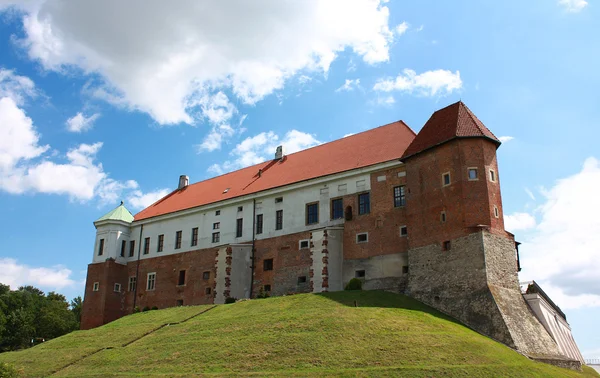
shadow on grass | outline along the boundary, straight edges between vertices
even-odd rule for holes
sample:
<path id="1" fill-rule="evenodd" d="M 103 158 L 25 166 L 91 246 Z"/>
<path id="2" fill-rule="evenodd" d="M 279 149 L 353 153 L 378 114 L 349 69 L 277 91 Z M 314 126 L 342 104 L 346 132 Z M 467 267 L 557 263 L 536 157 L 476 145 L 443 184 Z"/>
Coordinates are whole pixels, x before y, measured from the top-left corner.
<path id="1" fill-rule="evenodd" d="M 380 290 L 356 290 L 352 291 L 344 291 L 321 293 L 315 294 L 349 307 L 366 307 L 389 308 L 395 308 L 421 312 L 464 326 L 461 322 L 450 316 L 442 313 L 431 307 L 417 300 L 401 294 L 397 294 Z"/>

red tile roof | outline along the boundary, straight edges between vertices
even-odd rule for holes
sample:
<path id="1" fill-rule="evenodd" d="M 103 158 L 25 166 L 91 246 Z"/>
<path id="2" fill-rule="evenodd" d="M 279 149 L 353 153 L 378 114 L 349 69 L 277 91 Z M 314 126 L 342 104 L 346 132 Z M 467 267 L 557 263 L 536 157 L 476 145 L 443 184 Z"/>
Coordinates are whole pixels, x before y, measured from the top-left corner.
<path id="1" fill-rule="evenodd" d="M 303 181 L 385 162 L 399 159 L 415 137 L 415 133 L 402 121 L 393 123 L 291 154 L 287 155 L 282 162 L 271 160 L 190 185 L 181 190 L 176 190 L 135 215 L 135 221 L 141 220 L 217 202 Z M 262 175 L 258 175 L 258 170 L 262 168 Z"/>
<path id="2" fill-rule="evenodd" d="M 417 154 L 432 147 L 456 138 L 473 137 L 479 137 L 488 138 L 500 145 L 500 141 L 493 134 L 470 110 L 462 101 L 460 101 L 435 112 L 426 123 L 407 149 L 402 157 L 404 159 Z"/>

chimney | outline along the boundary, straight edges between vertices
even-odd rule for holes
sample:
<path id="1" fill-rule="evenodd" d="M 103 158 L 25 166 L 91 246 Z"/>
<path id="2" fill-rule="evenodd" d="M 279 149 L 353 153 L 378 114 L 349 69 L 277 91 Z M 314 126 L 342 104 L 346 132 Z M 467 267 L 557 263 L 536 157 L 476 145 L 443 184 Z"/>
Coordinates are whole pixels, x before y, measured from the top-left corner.
<path id="1" fill-rule="evenodd" d="M 182 175 L 179 177 L 179 181 L 178 190 L 180 190 L 188 186 L 189 182 L 189 177 L 186 175 Z"/>
<path id="2" fill-rule="evenodd" d="M 275 160 L 282 160 L 284 156 L 283 147 L 282 145 L 281 145 L 277 147 L 275 155 Z"/>

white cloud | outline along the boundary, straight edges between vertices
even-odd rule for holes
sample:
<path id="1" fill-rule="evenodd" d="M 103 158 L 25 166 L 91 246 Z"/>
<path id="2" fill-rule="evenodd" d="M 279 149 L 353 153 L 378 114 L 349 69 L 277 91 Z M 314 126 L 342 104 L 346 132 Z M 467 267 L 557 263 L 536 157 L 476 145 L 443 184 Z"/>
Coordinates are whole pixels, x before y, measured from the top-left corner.
<path id="1" fill-rule="evenodd" d="M 525 213 L 521 213 L 517 212 L 510 215 L 505 215 L 504 219 L 505 225 L 506 230 L 514 233 L 515 231 L 533 229 L 536 225 L 536 219 L 531 214 Z"/>
<path id="2" fill-rule="evenodd" d="M 34 83 L 27 77 L 17 75 L 11 70 L 4 69 L 0 67 L 0 98 L 7 97 L 12 99 L 17 105 L 22 105 L 25 97 L 35 97 L 37 94 Z"/>
<path id="3" fill-rule="evenodd" d="M 92 127 L 94 122 L 100 117 L 100 113 L 95 113 L 88 117 L 86 117 L 83 113 L 79 112 L 76 115 L 66 120 L 67 129 L 72 132 L 80 133 L 81 132 L 90 130 Z"/>
<path id="4" fill-rule="evenodd" d="M 579 12 L 588 5 L 588 2 L 584 0 L 559 0 L 558 3 L 562 7 L 569 12 L 575 13 Z"/>
<path id="5" fill-rule="evenodd" d="M 40 288 L 55 290 L 61 289 L 69 286 L 73 286 L 76 282 L 71 277 L 72 271 L 65 267 L 60 265 L 49 267 L 31 267 L 23 264 L 19 264 L 16 259 L 8 258 L 0 258 L 0 270 L 2 273 L 1 283 L 8 285 L 14 290 L 21 286 L 31 285 Z"/>
<path id="6" fill-rule="evenodd" d="M 534 201 L 536 200 L 536 198 L 533 193 L 529 188 L 525 187 L 524 189 L 528 196 Z"/>
<path id="7" fill-rule="evenodd" d="M 127 198 L 127 204 L 131 205 L 131 208 L 136 209 L 142 209 L 147 207 L 154 203 L 165 196 L 172 191 L 168 189 L 159 189 L 152 192 L 144 193 L 139 190 L 133 191 Z"/>
<path id="8" fill-rule="evenodd" d="M 504 143 L 507 142 L 508 142 L 514 139 L 514 137 L 510 136 L 502 136 L 500 137 L 499 138 L 500 142 Z"/>
<path id="9" fill-rule="evenodd" d="M 355 62 L 354 62 L 352 58 L 351 58 L 348 63 L 347 68 L 347 72 L 353 72 L 357 70 L 357 66 Z"/>
<path id="10" fill-rule="evenodd" d="M 390 95 L 391 96 L 378 97 L 375 102 L 376 105 L 383 106 L 390 106 L 394 104 L 396 102 L 395 101 L 394 97 Z"/>
<path id="11" fill-rule="evenodd" d="M 398 35 L 403 35 L 408 29 L 409 28 L 409 24 L 405 21 L 400 24 L 396 26 L 395 30 Z"/>
<path id="12" fill-rule="evenodd" d="M 600 306 L 600 282 L 597 277 L 600 270 L 598 250 L 600 243 L 600 216 L 600 198 L 597 194 L 597 189 L 600 185 L 600 161 L 592 157 L 584 162 L 583 168 L 579 173 L 557 181 L 551 189 L 542 191 L 544 202 L 538 209 L 540 221 L 520 247 L 523 270 L 520 277 L 525 280 L 536 279 L 559 306 L 567 308 Z"/>
<path id="13" fill-rule="evenodd" d="M 395 79 L 391 78 L 387 79 L 381 79 L 375 84 L 373 89 L 377 91 L 389 92 L 394 91 L 400 91 L 410 93 L 415 93 L 425 96 L 430 96 L 450 94 L 454 91 L 462 88 L 462 82 L 459 71 L 453 73 L 448 70 L 441 70 L 427 71 L 418 75 L 414 70 L 408 69 L 404 69 L 402 74 L 398 75 Z"/>
<path id="14" fill-rule="evenodd" d="M 424 25 L 420 25 L 416 30 L 418 32 L 422 31 L 424 29 Z"/>
<path id="15" fill-rule="evenodd" d="M 346 79 L 344 84 L 340 87 L 335 90 L 335 92 L 346 91 L 352 91 L 356 88 L 360 88 L 360 79 Z"/>
<path id="16" fill-rule="evenodd" d="M 212 128 L 209 134 L 206 136 L 201 144 L 197 146 L 200 152 L 205 151 L 210 152 L 221 148 L 223 141 L 228 138 L 235 134 L 235 130 L 231 126 L 227 125 L 221 125 Z"/>
<path id="17" fill-rule="evenodd" d="M 285 154 L 290 154 L 317 145 L 321 143 L 313 135 L 295 130 L 291 130 L 281 139 L 274 131 L 263 132 L 252 137 L 248 137 L 236 146 L 229 154 L 234 158 L 221 164 L 214 164 L 208 168 L 208 171 L 215 174 L 220 174 L 263 162 L 274 158 L 274 154 L 277 146 L 282 144 Z"/>
<path id="18" fill-rule="evenodd" d="M 214 114 L 207 114 L 198 101 L 204 94 L 225 90 L 230 91 L 244 103 L 251 104 L 284 87 L 285 81 L 297 74 L 327 73 L 332 62 L 341 51 L 350 50 L 368 64 L 388 61 L 393 34 L 388 24 L 389 9 L 378 0 L 270 2 L 266 0 L 218 2 L 179 1 L 175 3 L 107 0 L 100 3 L 92 1 L 41 0 L 23 8 L 23 37 L 19 42 L 31 58 L 39 61 L 45 69 L 71 73 L 73 67 L 98 79 L 88 85 L 88 91 L 112 103 L 150 114 L 159 124 L 194 123 L 197 109 L 209 120 Z"/>

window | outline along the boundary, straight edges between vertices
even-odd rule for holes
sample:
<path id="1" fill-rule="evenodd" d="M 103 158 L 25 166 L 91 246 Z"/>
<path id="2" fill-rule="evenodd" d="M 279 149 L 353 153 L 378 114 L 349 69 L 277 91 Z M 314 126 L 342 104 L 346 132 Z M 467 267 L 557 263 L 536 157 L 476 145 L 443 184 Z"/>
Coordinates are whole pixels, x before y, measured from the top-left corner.
<path id="1" fill-rule="evenodd" d="M 263 291 L 266 292 L 270 292 L 271 290 L 271 285 L 268 284 L 263 286 Z"/>
<path id="2" fill-rule="evenodd" d="M 256 234 L 262 234 L 263 230 L 263 214 L 258 214 L 256 217 Z"/>
<path id="3" fill-rule="evenodd" d="M 359 215 L 366 214 L 370 212 L 370 197 L 369 193 L 363 193 L 358 196 L 359 206 Z"/>
<path id="4" fill-rule="evenodd" d="M 177 249 L 181 248 L 182 235 L 182 231 L 177 231 L 176 234 L 175 249 Z"/>
<path id="5" fill-rule="evenodd" d="M 365 270 L 358 270 L 356 271 L 355 272 L 355 277 L 358 278 L 364 278 L 366 274 Z"/>
<path id="6" fill-rule="evenodd" d="M 407 266 L 403 266 L 402 268 L 402 272 L 403 274 L 407 274 L 409 271 L 409 267 Z"/>
<path id="7" fill-rule="evenodd" d="M 135 249 L 135 242 L 136 241 L 132 240 L 130 241 L 129 256 L 129 257 L 133 257 L 135 252 L 134 253 Z"/>
<path id="8" fill-rule="evenodd" d="M 283 197 L 279 197 L 275 198 L 275 203 L 282 203 L 283 201 Z"/>
<path id="9" fill-rule="evenodd" d="M 394 207 L 401 207 L 406 205 L 405 188 L 405 186 L 396 186 L 398 187 L 394 187 Z"/>
<path id="10" fill-rule="evenodd" d="M 137 278 L 135 276 L 131 276 L 129 277 L 128 286 L 128 291 L 131 292 L 135 291 Z"/>
<path id="11" fill-rule="evenodd" d="M 400 229 L 400 236 L 402 237 L 406 237 L 407 235 L 407 226 L 401 226 Z"/>
<path id="12" fill-rule="evenodd" d="M 299 284 L 303 284 L 307 282 L 307 277 L 305 276 L 300 276 L 299 278 L 298 276 L 298 280 L 297 283 Z"/>
<path id="13" fill-rule="evenodd" d="M 210 271 L 207 271 L 203 272 L 203 280 L 209 280 L 210 278 Z"/>
<path id="14" fill-rule="evenodd" d="M 213 223 L 213 230 L 217 230 L 220 229 L 220 222 L 217 222 Z"/>
<path id="15" fill-rule="evenodd" d="M 263 270 L 265 271 L 269 271 L 273 270 L 273 259 L 267 259 L 263 261 Z"/>
<path id="16" fill-rule="evenodd" d="M 214 232 L 216 233 L 212 233 L 212 243 L 216 243 L 220 242 L 220 233 L 218 232 Z"/>
<path id="17" fill-rule="evenodd" d="M 282 230 L 283 226 L 283 210 L 277 210 L 276 213 L 276 230 Z"/>
<path id="18" fill-rule="evenodd" d="M 211 289 L 212 288 L 209 287 L 205 288 L 205 293 L 206 295 L 210 295 L 211 293 Z"/>
<path id="19" fill-rule="evenodd" d="M 243 210 L 243 206 L 238 206 L 237 210 L 238 212 L 242 212 Z"/>
<path id="20" fill-rule="evenodd" d="M 243 231 L 243 218 L 238 218 L 236 224 L 236 236 L 237 238 L 242 237 Z"/>
<path id="21" fill-rule="evenodd" d="M 121 292 L 121 284 L 119 283 L 115 283 L 114 286 L 114 292 Z"/>
<path id="22" fill-rule="evenodd" d="M 120 256 L 123 257 L 125 257 L 126 244 L 127 244 L 125 240 L 123 240 L 121 246 Z"/>
<path id="23" fill-rule="evenodd" d="M 157 252 L 162 252 L 164 247 L 164 234 L 162 234 L 158 236 L 158 239 Z"/>
<path id="24" fill-rule="evenodd" d="M 93 291 L 97 292 L 98 290 L 99 292 L 99 282 L 94 282 L 93 285 Z"/>
<path id="25" fill-rule="evenodd" d="M 144 255 L 149 254 L 150 241 L 150 237 L 146 237 L 144 241 Z"/>
<path id="26" fill-rule="evenodd" d="M 363 243 L 368 242 L 368 233 L 360 233 L 356 235 L 356 242 L 359 243 Z"/>
<path id="27" fill-rule="evenodd" d="M 440 215 L 440 221 L 443 223 L 447 222 L 446 221 L 446 212 L 444 211 L 442 211 Z"/>
<path id="28" fill-rule="evenodd" d="M 104 239 L 100 239 L 99 244 L 98 252 L 98 256 L 99 256 L 103 255 L 104 243 Z"/>
<path id="29" fill-rule="evenodd" d="M 499 210 L 497 206 L 495 204 L 494 207 L 494 214 L 496 218 L 499 218 Z"/>
<path id="30" fill-rule="evenodd" d="M 179 271 L 178 286 L 186 285 L 185 284 L 185 278 L 186 272 L 185 270 L 181 270 Z"/>
<path id="31" fill-rule="evenodd" d="M 495 172 L 495 171 L 491 169 L 489 170 L 490 176 L 490 181 L 494 182 L 496 181 Z"/>
<path id="32" fill-rule="evenodd" d="M 450 185 L 451 181 L 450 177 L 450 173 L 448 172 L 442 174 L 442 184 L 443 186 L 447 186 Z"/>
<path id="33" fill-rule="evenodd" d="M 341 198 L 336 198 L 338 199 L 333 199 L 331 202 L 331 219 L 339 219 L 343 218 L 344 214 L 343 213 L 343 199 Z"/>
<path id="34" fill-rule="evenodd" d="M 306 207 L 306 214 L 305 218 L 306 222 L 306 225 L 315 224 L 319 222 L 318 205 L 318 203 L 313 203 L 311 204 L 307 204 Z"/>
<path id="35" fill-rule="evenodd" d="M 215 212 L 215 216 L 219 216 L 221 212 L 220 210 L 216 210 Z"/>
<path id="36" fill-rule="evenodd" d="M 443 251 L 447 251 L 451 249 L 451 242 L 449 241 L 444 241 L 442 244 L 442 249 Z"/>
<path id="37" fill-rule="evenodd" d="M 176 302 L 176 306 L 183 306 L 183 301 L 182 299 L 178 299 Z"/>
<path id="38" fill-rule="evenodd" d="M 193 228 L 192 231 L 191 242 L 191 246 L 197 246 L 198 242 L 198 228 Z"/>
<path id="39" fill-rule="evenodd" d="M 299 249 L 305 249 L 309 248 L 309 240 L 307 239 L 305 240 L 300 240 L 299 243 Z"/>
<path id="40" fill-rule="evenodd" d="M 468 179 L 469 181 L 473 181 L 478 180 L 478 172 L 477 168 L 468 168 Z"/>
<path id="41" fill-rule="evenodd" d="M 151 291 L 155 289 L 156 279 L 156 273 L 154 272 L 147 274 L 147 291 Z"/>

